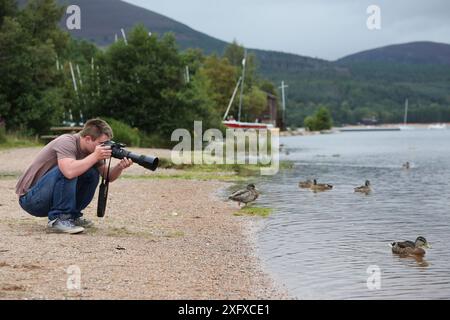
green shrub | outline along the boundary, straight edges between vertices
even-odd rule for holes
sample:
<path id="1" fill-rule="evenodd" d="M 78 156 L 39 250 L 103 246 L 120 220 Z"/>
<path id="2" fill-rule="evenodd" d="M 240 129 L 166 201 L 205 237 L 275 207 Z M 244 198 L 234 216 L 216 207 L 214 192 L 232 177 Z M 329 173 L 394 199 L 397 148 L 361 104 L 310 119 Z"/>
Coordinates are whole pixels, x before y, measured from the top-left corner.
<path id="1" fill-rule="evenodd" d="M 309 116 L 304 119 L 304 125 L 308 130 L 313 131 L 318 131 L 331 129 L 333 123 L 330 111 L 325 107 L 323 106 L 319 108 L 319 109 L 313 116 Z"/>
<path id="2" fill-rule="evenodd" d="M 316 125 L 316 118 L 312 116 L 307 116 L 304 120 L 304 127 L 311 131 L 314 131 L 317 126 Z"/>
<path id="3" fill-rule="evenodd" d="M 113 131 L 114 138 L 113 139 L 114 141 L 126 144 L 129 148 L 129 146 L 139 147 L 141 143 L 139 132 L 137 128 L 133 128 L 126 124 L 120 121 L 110 118 L 103 118 L 111 127 Z"/>
<path id="4" fill-rule="evenodd" d="M 148 148 L 169 148 L 175 144 L 175 143 L 155 133 L 152 134 L 148 134 L 141 131 L 140 134 L 141 143 L 141 147 Z"/>
<path id="5" fill-rule="evenodd" d="M 0 144 L 5 143 L 6 143 L 7 139 L 6 135 L 5 128 L 4 126 L 0 125 Z"/>

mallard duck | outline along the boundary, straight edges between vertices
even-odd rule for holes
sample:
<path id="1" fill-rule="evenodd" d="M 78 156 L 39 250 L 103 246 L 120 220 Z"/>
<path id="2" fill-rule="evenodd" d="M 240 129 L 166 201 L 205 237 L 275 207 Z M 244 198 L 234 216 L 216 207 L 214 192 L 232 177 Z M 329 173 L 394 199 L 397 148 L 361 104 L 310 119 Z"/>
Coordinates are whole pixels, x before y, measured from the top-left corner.
<path id="1" fill-rule="evenodd" d="M 409 241 L 398 242 L 394 242 L 390 244 L 393 253 L 403 255 L 408 255 L 421 256 L 425 255 L 425 251 L 424 248 L 431 248 L 431 246 L 424 237 L 420 236 L 418 236 L 415 242 Z"/>
<path id="2" fill-rule="evenodd" d="M 251 202 L 255 201 L 258 197 L 259 193 L 254 184 L 251 184 L 247 185 L 246 189 L 238 190 L 228 197 L 228 199 L 238 202 L 239 206 L 241 202 L 245 204 L 246 205 Z"/>
<path id="3" fill-rule="evenodd" d="M 408 162 L 405 163 L 401 166 L 405 169 L 410 169 L 410 163 Z"/>
<path id="4" fill-rule="evenodd" d="M 370 182 L 371 181 L 367 180 L 365 181 L 365 185 L 354 188 L 354 191 L 357 192 L 367 193 L 371 192 Z"/>
<path id="5" fill-rule="evenodd" d="M 300 181 L 298 185 L 299 185 L 300 188 L 310 188 L 312 186 L 313 182 L 309 179 L 305 181 Z"/>
<path id="6" fill-rule="evenodd" d="M 323 191 L 332 189 L 334 187 L 330 184 L 318 184 L 316 178 L 315 180 L 314 178 L 313 183 L 310 187 L 311 190 L 316 191 Z"/>

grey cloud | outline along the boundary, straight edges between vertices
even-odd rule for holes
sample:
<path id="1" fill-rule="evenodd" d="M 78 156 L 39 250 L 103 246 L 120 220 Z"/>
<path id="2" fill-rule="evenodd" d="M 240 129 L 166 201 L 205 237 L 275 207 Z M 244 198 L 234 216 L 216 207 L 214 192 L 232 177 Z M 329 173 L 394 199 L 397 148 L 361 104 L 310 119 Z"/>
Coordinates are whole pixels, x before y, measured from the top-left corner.
<path id="1" fill-rule="evenodd" d="M 311 0 L 226 0 L 194 0 L 190 1 L 172 0 L 159 1 L 127 0 L 128 2 L 136 4 L 165 15 L 188 25 L 197 30 L 227 41 L 235 39 L 249 47 L 289 52 L 332 60 L 339 58 L 345 55 L 380 46 L 409 41 L 429 40 L 450 43 L 450 1 L 444 0 Z M 380 6 L 381 10 L 382 30 L 369 31 L 366 26 L 367 15 L 366 8 L 373 4 Z"/>

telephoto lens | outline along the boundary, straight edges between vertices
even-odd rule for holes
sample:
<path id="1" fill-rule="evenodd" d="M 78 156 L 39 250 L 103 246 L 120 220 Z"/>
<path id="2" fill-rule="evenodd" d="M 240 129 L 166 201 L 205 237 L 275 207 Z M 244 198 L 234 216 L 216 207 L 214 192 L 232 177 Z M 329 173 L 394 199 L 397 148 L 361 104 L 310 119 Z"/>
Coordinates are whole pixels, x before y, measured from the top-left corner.
<path id="1" fill-rule="evenodd" d="M 136 154 L 124 149 L 125 144 L 119 143 L 110 140 L 103 143 L 104 146 L 110 146 L 112 153 L 112 157 L 119 159 L 128 158 L 139 165 L 147 169 L 154 171 L 156 170 L 160 160 L 156 157 L 142 155 Z"/>
<path id="2" fill-rule="evenodd" d="M 159 161 L 158 157 L 154 157 L 148 156 L 135 154 L 124 149 L 121 149 L 125 151 L 125 157 L 130 159 L 135 163 L 145 168 L 150 170 L 155 171 L 158 165 Z"/>

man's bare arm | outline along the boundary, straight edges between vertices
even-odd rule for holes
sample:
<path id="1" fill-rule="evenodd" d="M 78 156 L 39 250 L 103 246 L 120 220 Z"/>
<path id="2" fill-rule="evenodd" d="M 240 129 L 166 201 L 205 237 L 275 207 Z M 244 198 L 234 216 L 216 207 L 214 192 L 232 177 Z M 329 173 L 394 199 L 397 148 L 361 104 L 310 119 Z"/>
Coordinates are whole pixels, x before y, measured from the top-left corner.
<path id="1" fill-rule="evenodd" d="M 81 175 L 87 171 L 99 161 L 111 157 L 111 151 L 110 147 L 97 146 L 94 152 L 88 156 L 83 159 L 77 160 L 69 158 L 58 159 L 58 164 L 59 168 L 63 174 L 67 179 L 72 179 Z"/>
<path id="2" fill-rule="evenodd" d="M 127 158 L 123 158 L 117 165 L 112 168 L 111 169 L 109 175 L 109 181 L 112 182 L 118 178 L 121 174 L 123 170 L 127 168 L 133 164 L 133 161 Z M 106 179 L 105 174 L 107 169 L 107 165 L 105 164 L 101 166 L 100 165 L 99 170 L 101 175 Z"/>

